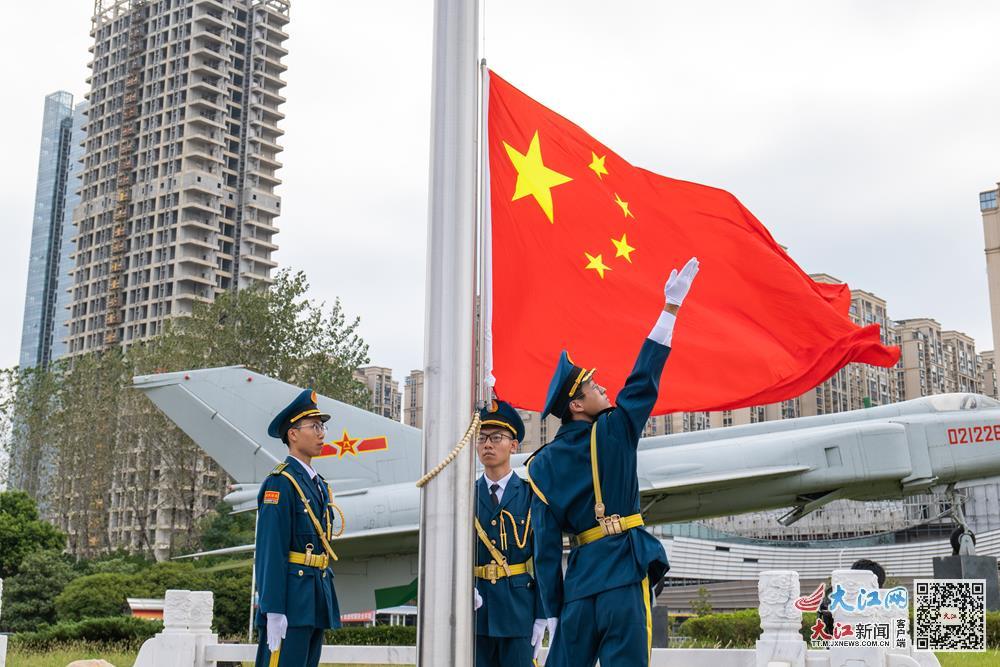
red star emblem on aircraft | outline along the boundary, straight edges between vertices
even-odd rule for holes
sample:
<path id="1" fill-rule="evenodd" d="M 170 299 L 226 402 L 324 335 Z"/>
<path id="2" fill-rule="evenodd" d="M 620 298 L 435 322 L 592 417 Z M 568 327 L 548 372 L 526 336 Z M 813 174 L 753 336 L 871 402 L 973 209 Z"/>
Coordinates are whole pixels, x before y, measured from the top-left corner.
<path id="1" fill-rule="evenodd" d="M 347 452 L 357 457 L 358 453 L 355 446 L 358 442 L 358 438 L 351 439 L 346 429 L 344 431 L 341 440 L 331 443 L 339 447 L 339 458 L 342 458 Z"/>

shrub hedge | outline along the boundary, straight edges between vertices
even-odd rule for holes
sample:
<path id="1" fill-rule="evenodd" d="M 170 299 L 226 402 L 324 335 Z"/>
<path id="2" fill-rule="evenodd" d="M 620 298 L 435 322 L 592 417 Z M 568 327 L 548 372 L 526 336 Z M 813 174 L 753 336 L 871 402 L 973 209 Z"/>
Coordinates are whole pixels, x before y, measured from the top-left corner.
<path id="1" fill-rule="evenodd" d="M 344 627 L 326 632 L 325 640 L 327 644 L 342 645 L 412 646 L 416 646 L 416 626 L 399 626 L 381 625 L 372 627 Z"/>
<path id="2" fill-rule="evenodd" d="M 47 650 L 59 645 L 74 642 L 81 642 L 105 645 L 115 644 L 137 648 L 147 639 L 163 629 L 162 622 L 123 616 L 101 618 L 90 618 L 75 622 L 63 622 L 48 626 L 35 632 L 25 632 L 14 634 L 12 638 L 12 645 L 21 649 L 38 651 Z"/>

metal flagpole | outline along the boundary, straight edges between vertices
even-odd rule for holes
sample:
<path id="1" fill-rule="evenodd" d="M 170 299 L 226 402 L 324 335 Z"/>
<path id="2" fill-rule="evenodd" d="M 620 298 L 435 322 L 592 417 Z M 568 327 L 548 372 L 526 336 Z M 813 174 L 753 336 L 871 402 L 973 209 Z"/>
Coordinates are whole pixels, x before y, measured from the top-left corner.
<path id="1" fill-rule="evenodd" d="M 250 605 L 248 629 L 248 643 L 253 644 L 254 640 L 253 636 L 254 632 L 256 605 L 256 552 L 254 552 L 254 557 L 252 562 L 251 579 L 251 586 Z M 254 518 L 255 523 L 254 528 L 254 542 L 256 546 L 257 538 L 259 511 L 254 511 Z"/>
<path id="2" fill-rule="evenodd" d="M 436 0 L 434 14 L 434 45 L 426 300 L 423 465 L 429 471 L 446 457 L 465 432 L 475 407 L 474 328 L 476 261 L 477 98 L 479 9 L 477 0 Z M 469 447 L 422 489 L 420 510 L 419 593 L 417 664 L 424 667 L 473 664 L 472 530 L 473 504 L 473 447 Z"/>

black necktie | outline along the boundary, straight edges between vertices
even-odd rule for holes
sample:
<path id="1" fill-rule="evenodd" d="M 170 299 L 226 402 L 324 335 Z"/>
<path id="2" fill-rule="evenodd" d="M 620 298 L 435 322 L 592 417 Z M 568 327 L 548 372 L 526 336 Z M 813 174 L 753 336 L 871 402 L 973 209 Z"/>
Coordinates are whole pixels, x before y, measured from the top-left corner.
<path id="1" fill-rule="evenodd" d="M 493 483 L 490 487 L 491 494 L 490 495 L 491 501 L 492 499 L 493 506 L 497 506 L 499 504 L 499 500 L 496 492 L 500 488 L 498 483 Z"/>
<path id="2" fill-rule="evenodd" d="M 314 479 L 316 483 L 321 501 L 325 503 L 325 499 L 323 487 L 323 483 L 317 474 L 317 476 Z"/>

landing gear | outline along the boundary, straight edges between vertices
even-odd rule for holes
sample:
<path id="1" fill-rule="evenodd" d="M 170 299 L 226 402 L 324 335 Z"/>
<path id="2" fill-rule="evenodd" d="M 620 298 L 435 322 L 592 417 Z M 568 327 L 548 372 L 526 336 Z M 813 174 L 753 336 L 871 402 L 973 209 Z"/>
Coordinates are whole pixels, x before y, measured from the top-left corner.
<path id="1" fill-rule="evenodd" d="M 975 555 L 975 549 L 976 539 L 974 533 L 965 527 L 959 526 L 954 529 L 950 537 L 950 541 L 952 548 L 952 555 Z"/>
<path id="2" fill-rule="evenodd" d="M 952 548 L 952 555 L 975 555 L 975 549 L 976 539 L 974 533 L 965 518 L 963 508 L 965 498 L 956 491 L 954 484 L 949 484 L 946 490 L 946 496 L 948 500 L 949 508 L 947 512 L 957 525 L 951 534 L 950 541 Z"/>

